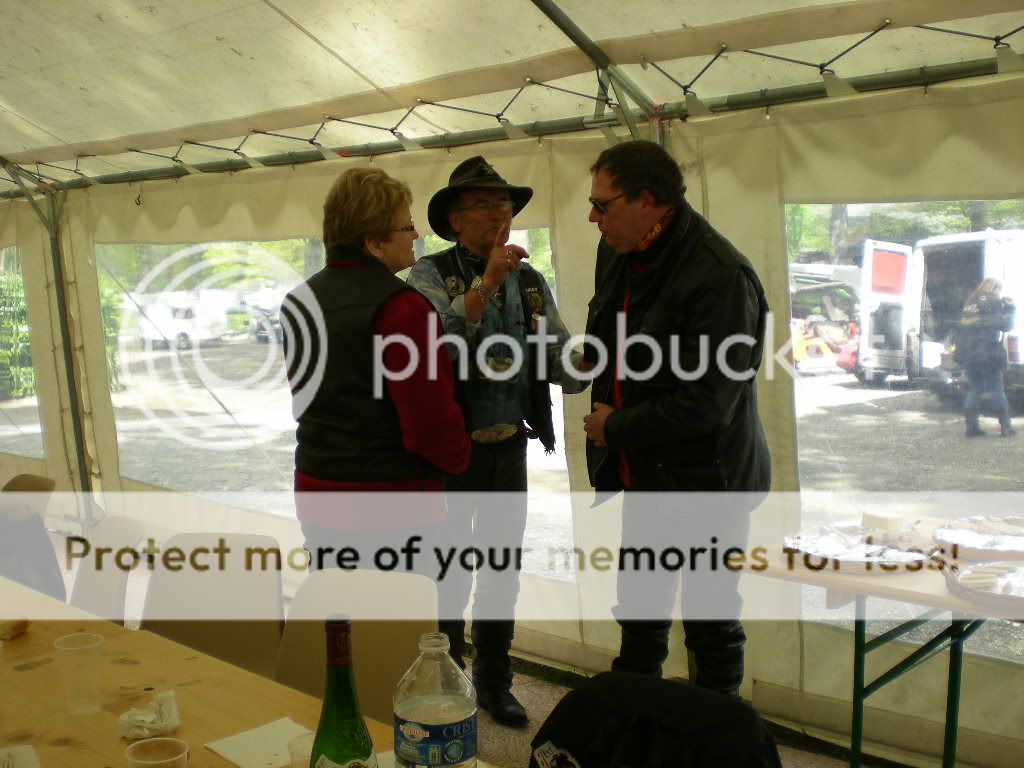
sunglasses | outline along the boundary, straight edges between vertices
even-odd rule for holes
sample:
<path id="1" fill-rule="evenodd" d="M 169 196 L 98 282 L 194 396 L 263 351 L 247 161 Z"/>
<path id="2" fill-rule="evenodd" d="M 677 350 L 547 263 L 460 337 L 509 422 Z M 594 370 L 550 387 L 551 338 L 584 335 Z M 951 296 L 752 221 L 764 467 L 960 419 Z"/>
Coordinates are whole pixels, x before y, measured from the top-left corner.
<path id="1" fill-rule="evenodd" d="M 587 198 L 592 207 L 597 213 L 602 214 L 607 213 L 608 205 L 612 202 L 620 198 L 624 197 L 626 193 L 620 193 L 620 194 L 602 201 L 591 197 Z"/>

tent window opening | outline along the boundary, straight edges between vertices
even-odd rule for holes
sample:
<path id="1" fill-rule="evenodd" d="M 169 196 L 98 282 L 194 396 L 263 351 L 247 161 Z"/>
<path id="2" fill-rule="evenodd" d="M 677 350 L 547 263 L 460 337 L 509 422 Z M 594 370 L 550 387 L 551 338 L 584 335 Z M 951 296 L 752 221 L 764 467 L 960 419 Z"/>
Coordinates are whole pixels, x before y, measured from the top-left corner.
<path id="1" fill-rule="evenodd" d="M 278 314 L 284 294 L 323 265 L 323 248 L 318 238 L 293 240 L 169 245 L 140 244 L 96 245 L 102 312 L 117 331 L 107 360 L 122 476 L 177 491 L 291 491 L 295 437 Z M 280 509 L 263 510 L 289 516 L 295 513 L 290 493 L 272 496 L 281 500 Z"/>
<path id="2" fill-rule="evenodd" d="M 31 330 L 28 320 L 26 295 L 19 256 L 16 247 L 0 248 L 0 452 L 33 458 L 45 458 L 37 394 L 37 383 L 30 346 Z"/>
<path id="3" fill-rule="evenodd" d="M 955 358 L 956 332 L 966 300 L 984 278 L 997 278 L 1003 285 L 1003 295 L 1024 303 L 1024 200 L 955 200 L 935 202 L 787 205 L 785 209 L 787 259 L 790 278 L 799 478 L 802 490 L 839 494 L 832 499 L 864 498 L 861 504 L 804 505 L 800 527 L 805 530 L 825 525 L 860 525 L 862 510 L 882 493 L 903 509 L 914 509 L 913 493 L 940 493 L 935 506 L 943 517 L 966 517 L 980 512 L 956 503 L 953 493 L 1021 492 L 1024 484 L 1019 468 L 1024 458 L 1024 441 L 1012 440 L 967 441 L 963 405 L 969 381 Z M 1002 338 L 1008 362 L 1003 379 L 1014 419 L 1024 415 L 1024 362 L 1019 353 L 1024 321 L 1020 316 Z M 966 646 L 972 652 L 1019 662 L 1022 643 L 1009 623 L 991 620 Z M 880 633 L 913 616 L 910 606 L 879 601 L 871 610 L 868 632 Z M 824 615 L 852 628 L 852 610 L 825 611 L 823 590 L 804 588 L 804 615 Z M 1000 434 L 993 408 L 984 400 L 981 424 L 991 436 Z M 906 636 L 919 642 L 927 637 L 927 629 Z M 919 506 L 905 518 L 910 524 L 922 513 Z M 848 516 L 838 520 L 835 508 L 845 509 Z"/>

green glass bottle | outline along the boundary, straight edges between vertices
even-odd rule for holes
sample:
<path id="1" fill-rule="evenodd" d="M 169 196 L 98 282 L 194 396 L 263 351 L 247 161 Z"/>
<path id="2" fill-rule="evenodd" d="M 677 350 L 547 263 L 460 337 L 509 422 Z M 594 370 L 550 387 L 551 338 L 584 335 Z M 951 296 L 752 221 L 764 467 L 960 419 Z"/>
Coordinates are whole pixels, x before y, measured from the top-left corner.
<path id="1" fill-rule="evenodd" d="M 376 768 L 377 762 L 372 743 L 360 710 L 353 671 L 350 636 L 351 626 L 347 615 L 330 615 L 326 621 L 327 660 L 326 685 L 321 714 L 314 741 L 309 768 Z"/>

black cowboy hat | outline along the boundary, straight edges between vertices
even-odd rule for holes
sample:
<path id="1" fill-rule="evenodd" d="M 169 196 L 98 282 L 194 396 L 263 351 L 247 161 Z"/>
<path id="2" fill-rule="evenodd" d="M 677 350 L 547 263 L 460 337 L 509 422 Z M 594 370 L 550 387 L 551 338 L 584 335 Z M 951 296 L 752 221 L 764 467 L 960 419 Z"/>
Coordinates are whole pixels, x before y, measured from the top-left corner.
<path id="1" fill-rule="evenodd" d="M 517 215 L 527 204 L 533 196 L 532 188 L 509 185 L 482 156 L 475 156 L 462 162 L 453 170 L 447 187 L 441 189 L 433 195 L 428 205 L 428 220 L 431 228 L 436 235 L 451 241 L 458 240 L 451 230 L 448 217 L 451 201 L 457 195 L 466 190 L 506 190 L 513 202 L 513 216 Z"/>

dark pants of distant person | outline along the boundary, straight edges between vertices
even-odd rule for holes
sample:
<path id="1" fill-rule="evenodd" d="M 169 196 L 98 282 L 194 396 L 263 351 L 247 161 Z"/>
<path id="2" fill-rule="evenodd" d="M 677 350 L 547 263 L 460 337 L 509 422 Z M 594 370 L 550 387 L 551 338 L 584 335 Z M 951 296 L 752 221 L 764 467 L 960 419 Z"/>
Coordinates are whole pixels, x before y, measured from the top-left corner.
<path id="1" fill-rule="evenodd" d="M 617 585 L 618 603 L 613 612 L 622 629 L 620 652 L 611 669 L 660 676 L 669 651 L 670 618 L 681 576 L 683 628 L 686 648 L 693 654 L 696 670 L 689 670 L 690 680 L 700 687 L 736 695 L 742 681 L 745 634 L 739 619 L 743 601 L 738 591 L 739 572 L 724 568 L 724 552 L 732 546 L 745 551 L 749 531 L 750 509 L 732 509 L 738 505 L 726 494 L 681 495 L 625 492 L 622 516 L 622 548 L 649 548 L 662 559 L 652 571 L 644 560 L 639 569 L 620 566 Z M 634 563 L 626 558 L 627 567 Z"/>
<path id="2" fill-rule="evenodd" d="M 1005 392 L 1002 369 L 991 366 L 969 366 L 966 370 L 969 385 L 964 404 L 964 411 L 969 416 L 974 415 L 975 421 L 981 410 L 981 402 L 983 397 L 987 392 L 991 397 L 991 403 L 993 410 L 1001 422 L 1009 416 L 1009 405 Z"/>
<path id="3" fill-rule="evenodd" d="M 465 473 L 445 479 L 450 530 L 455 532 L 452 544 L 469 545 L 485 553 L 494 553 L 493 567 L 477 568 L 473 608 L 472 639 L 475 650 L 472 670 L 474 682 L 478 688 L 509 689 L 512 678 L 510 651 L 514 633 L 514 612 L 519 589 L 519 573 L 515 559 L 515 550 L 521 548 L 527 520 L 527 500 L 526 436 L 521 432 L 498 444 L 474 443 L 470 467 Z M 463 606 L 469 602 L 469 581 L 463 578 L 459 583 L 465 588 Z"/>

